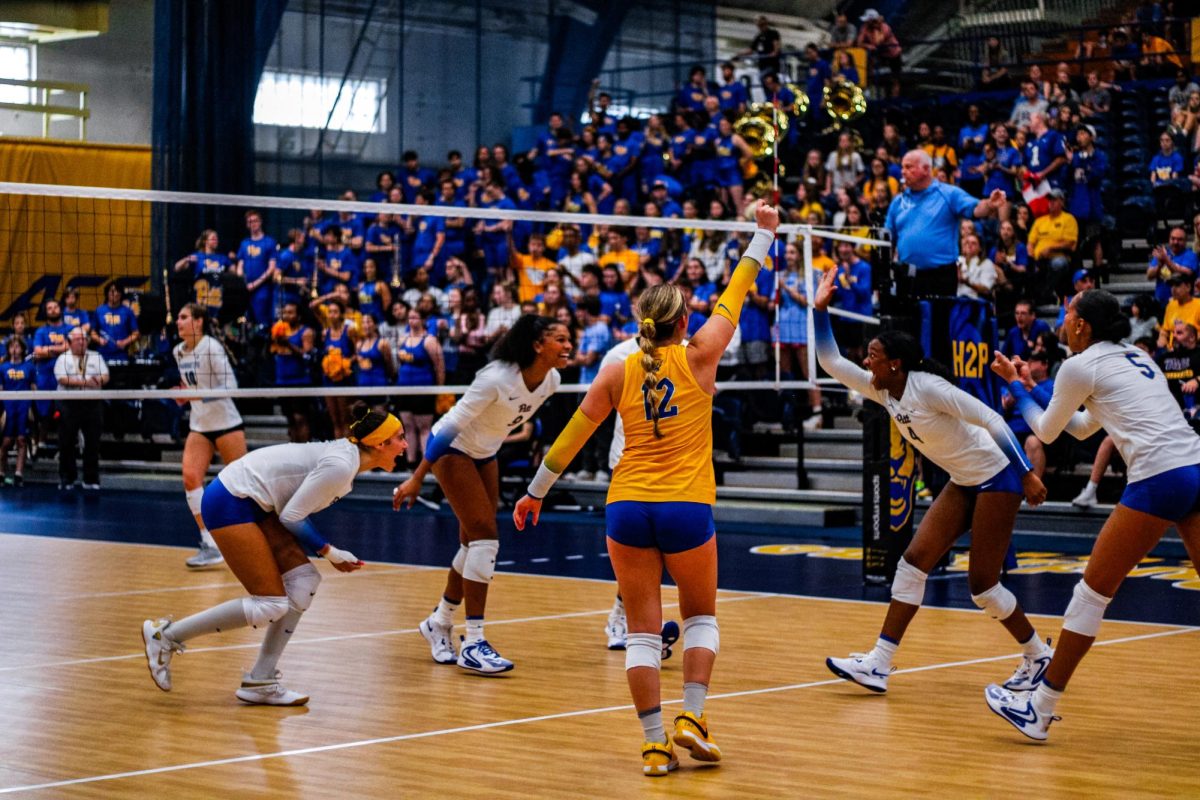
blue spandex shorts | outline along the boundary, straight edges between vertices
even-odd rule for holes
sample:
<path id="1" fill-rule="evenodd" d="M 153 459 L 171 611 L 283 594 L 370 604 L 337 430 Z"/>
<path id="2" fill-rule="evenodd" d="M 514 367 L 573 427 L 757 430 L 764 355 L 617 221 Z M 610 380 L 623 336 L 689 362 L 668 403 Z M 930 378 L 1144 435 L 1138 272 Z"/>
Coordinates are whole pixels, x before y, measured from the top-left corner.
<path id="1" fill-rule="evenodd" d="M 1014 493 L 1023 496 L 1022 475 L 1012 464 L 983 483 L 973 486 L 965 486 L 961 487 L 973 497 L 983 493 L 996 492 Z"/>
<path id="2" fill-rule="evenodd" d="M 1126 507 L 1176 523 L 1187 515 L 1200 510 L 1200 465 L 1189 465 L 1166 471 L 1145 479 L 1127 484 L 1119 502 Z"/>
<path id="3" fill-rule="evenodd" d="M 642 548 L 656 548 L 667 554 L 683 552 L 704 544 L 716 533 L 711 504 L 691 502 L 663 502 L 617 501 L 607 505 L 606 520 L 607 536 L 620 544 Z"/>
<path id="4" fill-rule="evenodd" d="M 5 438 L 26 437 L 29 431 L 29 416 L 33 401 L 4 401 L 5 421 L 3 434 Z"/>
<path id="5" fill-rule="evenodd" d="M 269 514 L 250 498 L 239 498 L 231 494 L 218 477 L 212 481 L 204 491 L 201 506 L 201 518 L 207 529 L 211 531 L 234 525 L 259 522 Z"/>

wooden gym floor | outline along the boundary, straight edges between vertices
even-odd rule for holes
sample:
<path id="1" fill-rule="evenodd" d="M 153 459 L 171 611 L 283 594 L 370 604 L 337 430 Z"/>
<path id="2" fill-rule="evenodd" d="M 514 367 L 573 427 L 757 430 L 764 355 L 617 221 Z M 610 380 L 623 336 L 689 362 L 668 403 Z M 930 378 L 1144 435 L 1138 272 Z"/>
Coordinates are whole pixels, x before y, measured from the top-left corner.
<path id="1" fill-rule="evenodd" d="M 0 750 L 0 794 L 54 797 L 581 797 L 952 797 L 1183 796 L 1197 792 L 1195 664 L 1200 660 L 1200 628 L 1110 621 L 1063 702 L 1048 745 L 1032 744 L 987 711 L 982 694 L 984 684 L 1010 675 L 1018 650 L 999 625 L 968 609 L 924 608 L 906 637 L 887 696 L 873 695 L 830 676 L 823 659 L 871 647 L 883 613 L 880 603 L 722 590 L 719 606 L 722 646 L 706 711 L 726 759 L 717 767 L 687 761 L 669 777 L 648 780 L 640 772 L 641 731 L 629 704 L 621 653 L 604 650 L 602 629 L 615 589 L 610 581 L 501 572 L 492 587 L 488 639 L 518 667 L 505 677 L 487 679 L 433 663 L 415 626 L 440 595 L 443 568 L 378 564 L 348 576 L 319 563 L 325 582 L 281 661 L 287 685 L 312 694 L 308 708 L 245 707 L 234 698 L 241 670 L 252 664 L 260 633 L 250 629 L 198 639 L 173 662 L 174 692 L 160 693 L 147 674 L 140 638 L 141 619 L 169 613 L 179 617 L 243 593 L 227 570 L 187 573 L 182 548 L 9 534 L 0 536 Z M 669 721 L 681 697 L 680 651 L 663 665 L 664 714 Z M 1040 634 L 1058 636 L 1059 619 L 1037 616 Z"/>

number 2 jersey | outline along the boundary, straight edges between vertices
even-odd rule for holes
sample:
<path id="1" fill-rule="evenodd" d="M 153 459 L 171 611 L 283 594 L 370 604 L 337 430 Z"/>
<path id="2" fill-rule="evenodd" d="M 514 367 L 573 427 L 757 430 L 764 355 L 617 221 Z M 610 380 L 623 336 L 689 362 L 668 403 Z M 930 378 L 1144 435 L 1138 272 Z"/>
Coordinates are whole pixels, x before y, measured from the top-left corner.
<path id="1" fill-rule="evenodd" d="M 182 382 L 186 387 L 200 389 L 237 389 L 237 382 L 225 351 L 221 344 L 211 337 L 206 335 L 201 337 L 195 348 L 188 353 L 183 342 L 174 348 L 173 353 L 178 365 Z M 242 419 L 232 399 L 228 398 L 211 398 L 191 401 L 190 429 L 199 432 L 211 432 L 227 430 L 242 424 Z"/>
<path id="2" fill-rule="evenodd" d="M 1132 346 L 1100 341 L 1064 362 L 1056 377 L 1054 392 L 1048 407 L 1044 412 L 1032 401 L 1019 400 L 1021 411 L 1033 432 L 1046 443 L 1052 442 L 1064 429 L 1080 440 L 1102 428 L 1110 435 L 1127 466 L 1129 483 L 1140 481 L 1179 467 L 1200 464 L 1200 439 L 1188 424 L 1171 394 L 1165 376 L 1143 351 Z"/>
<path id="3" fill-rule="evenodd" d="M 527 388 L 519 367 L 515 364 L 503 361 L 493 361 L 478 372 L 467 391 L 448 413 L 433 426 L 432 433 L 436 435 L 445 427 L 458 432 L 450 446 L 474 459 L 486 459 L 495 456 L 509 433 L 534 415 L 540 407 L 557 389 L 562 381 L 557 369 L 551 369 L 540 385 L 531 390 Z"/>
<path id="4" fill-rule="evenodd" d="M 623 386 L 617 407 L 625 432 L 624 452 L 612 476 L 607 501 L 678 502 L 715 503 L 716 493 L 712 454 L 712 396 L 694 379 L 683 345 L 668 345 L 656 349 L 661 360 L 657 386 L 662 392 L 658 410 L 660 438 L 655 437 L 648 396 L 644 388 L 645 373 L 641 365 L 642 351 L 637 351 L 625 358 Z"/>

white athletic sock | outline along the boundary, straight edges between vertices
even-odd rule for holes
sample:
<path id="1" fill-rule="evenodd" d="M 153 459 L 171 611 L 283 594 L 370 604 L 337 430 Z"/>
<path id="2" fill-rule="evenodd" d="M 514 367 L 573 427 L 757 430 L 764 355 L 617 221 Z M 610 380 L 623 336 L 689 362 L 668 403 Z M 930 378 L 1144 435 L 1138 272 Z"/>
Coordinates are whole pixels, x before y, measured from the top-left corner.
<path id="1" fill-rule="evenodd" d="M 685 682 L 683 685 L 683 710 L 694 714 L 698 717 L 702 715 L 707 694 L 708 687 L 702 683 L 692 682 Z"/>
<path id="2" fill-rule="evenodd" d="M 663 724 L 662 714 L 660 705 L 646 711 L 638 713 L 638 717 L 644 731 L 645 742 L 653 742 L 666 743 L 667 739 Z"/>
<path id="3" fill-rule="evenodd" d="M 872 653 L 881 661 L 884 666 L 890 666 L 893 658 L 898 648 L 898 644 L 881 635 L 878 639 Z"/>
<path id="4" fill-rule="evenodd" d="M 281 618 L 271 623 L 268 627 L 261 646 L 257 660 L 251 671 L 251 678 L 255 680 L 273 680 L 277 664 L 285 647 L 293 634 L 303 613 L 293 608 L 289 608 L 288 612 Z"/>
<path id="5" fill-rule="evenodd" d="M 483 640 L 484 638 L 483 630 L 484 626 L 484 620 L 483 616 L 475 617 L 468 616 L 466 620 L 466 635 L 465 640 L 467 644 L 471 644 Z"/>
<path id="6" fill-rule="evenodd" d="M 462 601 L 454 602 L 443 596 L 434 610 L 432 615 L 434 622 L 440 625 L 452 625 L 455 612 L 458 608 Z"/>
<path id="7" fill-rule="evenodd" d="M 164 630 L 164 635 L 176 642 L 184 642 L 196 636 L 244 627 L 248 625 L 243 598 L 236 598 L 172 623 Z"/>
<path id="8" fill-rule="evenodd" d="M 1023 654 L 1028 657 L 1036 657 L 1042 654 L 1042 652 L 1049 649 L 1048 645 L 1040 639 L 1035 630 L 1032 636 L 1025 642 L 1021 644 L 1023 650 Z"/>
<path id="9" fill-rule="evenodd" d="M 1053 715 L 1057 704 L 1063 695 L 1062 691 L 1052 689 L 1044 682 L 1039 684 L 1032 697 L 1032 703 L 1036 711 L 1041 715 Z"/>
<path id="10" fill-rule="evenodd" d="M 200 530 L 200 534 L 202 542 L 205 545 L 212 548 L 217 549 L 217 546 L 211 534 L 207 528 L 202 527 Z"/>

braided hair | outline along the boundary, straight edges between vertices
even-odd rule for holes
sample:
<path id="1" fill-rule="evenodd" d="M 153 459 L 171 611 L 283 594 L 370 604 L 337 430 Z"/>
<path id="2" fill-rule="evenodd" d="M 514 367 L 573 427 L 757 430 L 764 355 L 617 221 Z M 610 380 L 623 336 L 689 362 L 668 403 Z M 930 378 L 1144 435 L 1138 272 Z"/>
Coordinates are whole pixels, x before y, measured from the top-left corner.
<path id="1" fill-rule="evenodd" d="M 647 402 L 656 439 L 664 437 L 659 427 L 659 408 L 664 392 L 659 386 L 658 371 L 663 363 L 656 356 L 656 345 L 670 339 L 680 318 L 686 313 L 686 305 L 681 291 L 673 284 L 660 284 L 644 291 L 638 301 L 637 314 L 640 319 L 638 334 L 638 343 L 642 353 L 641 365 L 645 373 L 644 382 Z"/>

